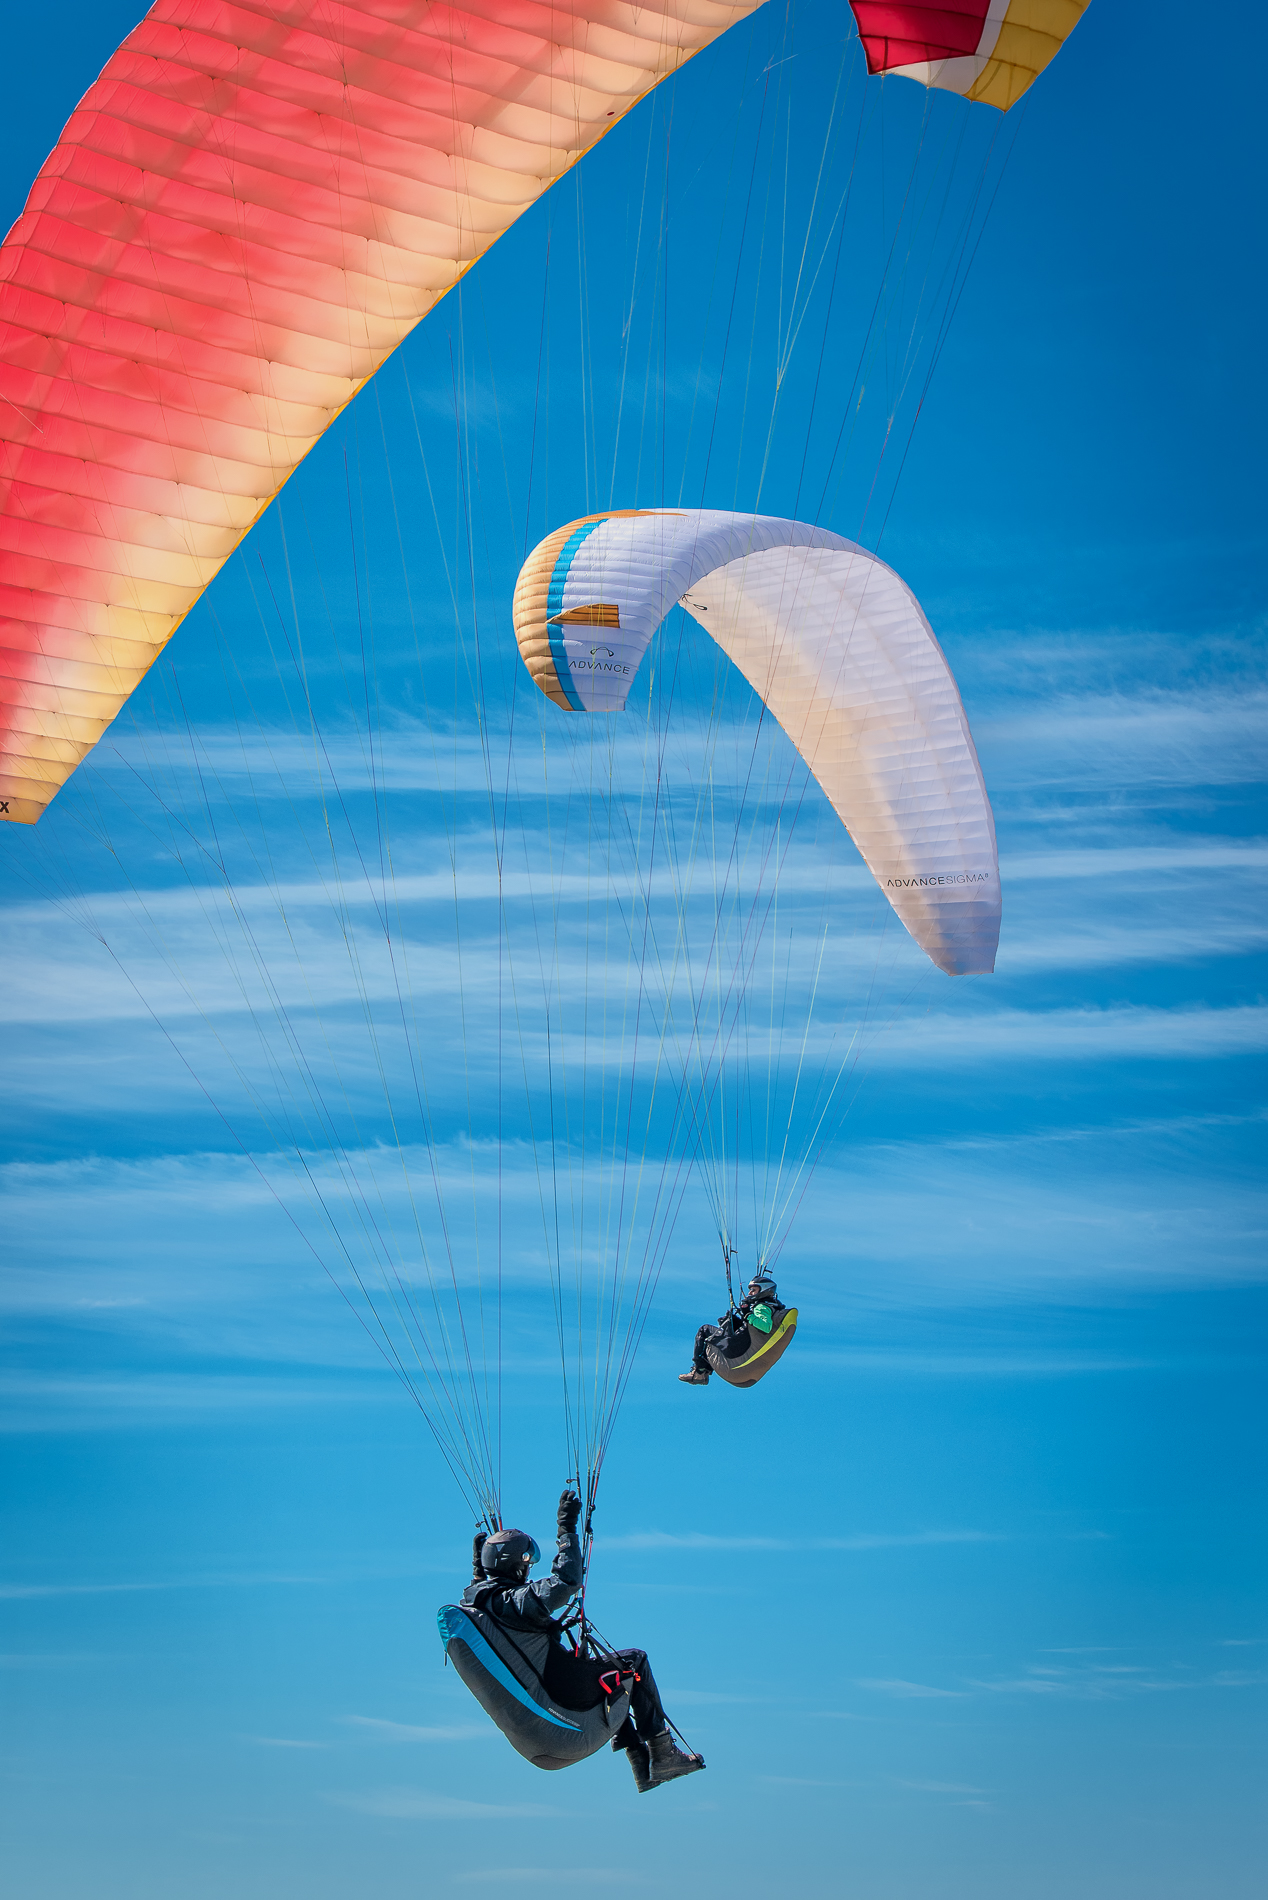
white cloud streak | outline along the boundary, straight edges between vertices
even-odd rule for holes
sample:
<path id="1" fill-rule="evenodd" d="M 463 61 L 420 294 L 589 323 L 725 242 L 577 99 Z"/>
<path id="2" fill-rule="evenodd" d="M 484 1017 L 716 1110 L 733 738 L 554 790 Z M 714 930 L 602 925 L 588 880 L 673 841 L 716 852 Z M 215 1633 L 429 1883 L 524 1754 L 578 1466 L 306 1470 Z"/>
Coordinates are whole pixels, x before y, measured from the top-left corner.
<path id="1" fill-rule="evenodd" d="M 375 1818 L 409 1820 L 439 1820 L 463 1822 L 482 1822 L 506 1819 L 549 1819 L 559 1817 L 564 1811 L 556 1807 L 533 1803 L 486 1803 L 417 1790 L 394 1788 L 370 1793 L 336 1793 L 325 1797 L 334 1804 Z"/>
<path id="2" fill-rule="evenodd" d="M 1255 1688 L 1268 1685 L 1268 1672 L 1233 1671 L 1169 1673 L 1137 1665 L 1107 1664 L 1079 1669 L 1059 1669 L 1037 1665 L 1020 1675 L 991 1680 L 972 1680 L 969 1688 L 985 1694 L 1084 1700 L 1117 1700 L 1150 1694 Z"/>
<path id="3" fill-rule="evenodd" d="M 488 1740 L 497 1733 L 489 1723 L 436 1726 L 409 1725 L 381 1718 L 348 1715 L 338 1718 L 342 1723 L 363 1733 L 367 1739 L 391 1743 L 420 1743 Z"/>
<path id="4" fill-rule="evenodd" d="M 832 1551 L 855 1552 L 959 1544 L 978 1544 L 1005 1541 L 1005 1533 L 955 1529 L 918 1531 L 909 1533 L 859 1533 L 837 1538 L 788 1539 L 752 1536 L 721 1536 L 698 1532 L 684 1533 L 649 1531 L 596 1537 L 596 1545 L 604 1550 L 677 1551 Z"/>
<path id="5" fill-rule="evenodd" d="M 1257 783 L 1264 779 L 1264 733 L 1268 725 L 1268 694 L 1258 684 L 1236 692 L 1225 687 L 1171 692 L 1153 691 L 1147 685 L 1118 695 L 1057 695 L 1045 706 L 989 714 L 973 721 L 989 785 L 1022 783 L 1031 788 L 1061 784 L 1155 787 Z"/>
<path id="6" fill-rule="evenodd" d="M 1061 1666 L 1034 1664 L 1016 1674 L 991 1679 L 965 1678 L 954 1688 L 899 1679 L 857 1678 L 857 1686 L 870 1692 L 901 1700 L 960 1700 L 974 1696 L 1018 1696 L 1052 1700 L 1117 1701 L 1145 1695 L 1240 1690 L 1268 1686 L 1268 1672 L 1222 1670 L 1213 1672 L 1173 1665 L 1167 1668 L 1124 1662 Z"/>
<path id="7" fill-rule="evenodd" d="M 956 984 L 931 973 L 890 1027 L 870 1038 L 858 1074 L 932 1077 L 945 1093 L 948 1126 L 986 1090 L 1056 1087 L 1193 1087 L 1177 1069 L 1238 1062 L 1268 1047 L 1268 1013 L 1249 961 L 1268 941 L 1262 890 L 1268 841 L 1218 833 L 1216 789 L 1262 778 L 1266 697 L 1259 675 L 1191 684 L 1187 649 L 1159 667 L 1141 641 L 1137 682 L 1118 694 L 1069 693 L 1114 643 L 1002 638 L 978 643 L 973 717 L 1000 816 L 1007 904 L 998 980 Z M 452 1118 L 431 1150 L 411 1139 L 400 1156 L 374 1145 L 388 1112 L 365 1022 L 375 1020 L 397 1124 L 418 1135 L 406 1046 L 391 1039 L 395 978 L 359 867 L 342 893 L 359 951 L 350 958 L 331 896 L 328 847 L 277 804 L 260 827 L 270 855 L 253 858 L 244 832 L 232 867 L 245 933 L 206 859 L 176 830 L 197 885 L 146 890 L 149 919 L 105 876 L 87 904 L 216 1099 L 239 1113 L 244 1091 L 199 1008 L 257 1089 L 280 1051 L 274 1001 L 288 1012 L 327 1102 L 347 1096 L 346 1154 L 370 1202 L 416 1247 L 405 1179 L 429 1182 L 434 1161 L 465 1298 L 475 1275 L 476 1224 L 498 1195 L 520 1241 L 504 1278 L 509 1301 L 543 1292 L 540 1181 L 527 1146 L 459 1142 L 469 1089 L 475 1136 L 501 1126 L 488 1058 L 500 960 L 483 747 L 474 733 L 402 719 L 384 738 L 388 778 L 438 795 L 400 803 L 393 845 L 429 1076 Z M 1237 1284 L 1264 1273 L 1262 1194 L 1209 1119 L 1060 1129 L 1047 1156 L 1039 1135 L 975 1143 L 842 1144 L 842 1166 L 821 1168 L 796 1230 L 796 1266 L 820 1320 L 800 1341 L 806 1368 L 888 1364 L 915 1372 L 1085 1371 L 1093 1360 L 1077 1353 L 867 1354 L 840 1329 L 840 1289 L 883 1304 L 1150 1284 Z M 175 1350 L 323 1365 L 320 1379 L 225 1371 L 23 1372 L 2 1388 L 10 1430 L 72 1418 L 158 1420 L 185 1412 L 372 1398 L 371 1386 L 337 1370 L 369 1365 L 368 1353 L 264 1183 L 243 1158 L 180 1152 L 139 1161 L 25 1162 L 0 1171 L 10 1261 L 1 1296 L 8 1315 L 80 1329 L 83 1337 L 162 1340 Z M 13 1123 L 39 1130 L 99 1116 L 108 1142 L 204 1111 L 198 1090 L 105 952 L 54 903 L 24 900 L 0 912 L 6 968 L 6 1089 Z M 592 916 L 593 885 L 546 841 L 539 728 L 530 720 L 515 748 L 521 795 L 502 889 L 520 960 L 534 903 L 558 926 L 558 991 L 572 999 L 627 958 L 628 922 L 603 963 Z M 206 733 L 202 756 L 237 797 L 247 782 L 313 789 L 312 745 L 293 733 L 255 732 L 244 755 L 227 727 Z M 655 747 L 633 723 L 596 735 L 573 727 L 545 768 L 552 794 L 584 793 L 595 759 L 637 800 Z M 804 936 L 833 858 L 821 825 L 803 827 L 780 882 L 784 921 Z M 818 997 L 824 1021 L 854 1006 L 877 961 L 872 923 L 833 942 Z M 512 1059 L 540 1089 L 546 1061 L 535 946 L 516 967 L 525 976 Z M 297 1155 L 285 1156 L 246 1109 L 243 1131 L 288 1212 L 315 1221 Z M 346 1227 L 360 1205 L 320 1144 L 302 1088 L 293 1125 L 316 1184 Z M 551 1056 L 616 1086 L 630 1071 L 619 1037 L 598 1058 L 568 1012 L 554 1025 Z M 668 735 L 671 799 L 686 813 L 707 727 L 689 719 Z M 752 724 L 728 718 L 712 736 L 723 807 L 753 750 Z M 701 1276 L 690 1262 L 711 1243 L 694 1184 L 667 1267 L 666 1285 Z M 849 847 L 830 875 L 851 920 L 885 908 Z M 796 956 L 777 1056 L 796 1052 L 814 959 Z M 137 823 L 121 840 L 138 881 L 179 875 Z M 344 728 L 329 737 L 340 783 L 364 791 L 367 756 L 358 735 Z M 272 1040 L 257 1038 L 246 1011 L 262 997 L 249 935 L 277 990 L 266 1010 Z M 925 965 L 896 927 L 884 939 L 901 990 Z M 547 1378 L 548 1355 L 524 1334 L 507 1357 L 517 1376 Z M 1156 816 L 1188 792 L 1207 798 L 1195 830 Z M 692 874 L 702 905 L 723 852 L 711 849 Z M 174 740 L 174 786 L 195 791 L 183 740 Z M 618 912 L 638 884 L 623 861 L 610 888 Z M 829 1040 L 816 1029 L 807 1060 L 828 1063 Z M 786 740 L 772 736 L 772 771 L 792 758 Z M 1111 1372 L 1140 1362 L 1105 1353 L 1095 1368 Z M 427 1245 L 440 1216 L 434 1204 L 419 1217 Z M 131 775 L 115 760 L 104 776 L 122 787 Z M 506 733 L 488 738 L 504 774 Z"/>
<path id="8" fill-rule="evenodd" d="M 929 1015 L 916 1022 L 902 1021 L 887 1028 L 868 1058 L 874 1066 L 955 1065 L 1042 1058 L 1054 1061 L 1114 1061 L 1129 1057 L 1145 1060 L 1204 1059 L 1256 1054 L 1268 1047 L 1268 1006 L 1249 1004 L 1226 1008 L 1192 1007 L 1161 1009 L 1148 1006 L 1062 1009 L 1036 1012 L 1005 1008 L 970 1016 Z"/>
<path id="9" fill-rule="evenodd" d="M 313 1586 L 327 1582 L 327 1578 L 309 1575 L 284 1573 L 210 1573 L 186 1578 L 144 1581 L 98 1582 L 78 1584 L 38 1584 L 16 1583 L 0 1584 L 0 1600 L 57 1599 L 201 1589 Z"/>
<path id="10" fill-rule="evenodd" d="M 967 1691 L 948 1689 L 898 1678 L 883 1679 L 867 1678 L 857 1678 L 857 1686 L 867 1691 L 903 1700 L 926 1700 L 961 1699 Z"/>
<path id="11" fill-rule="evenodd" d="M 457 1884 L 478 1884 L 505 1885 L 513 1890 L 520 1885 L 564 1885 L 609 1887 L 651 1884 L 663 1887 L 662 1879 L 649 1880 L 630 1869 L 618 1866 L 584 1867 L 536 1867 L 515 1865 L 495 1868 L 466 1870 L 453 1875 Z"/>

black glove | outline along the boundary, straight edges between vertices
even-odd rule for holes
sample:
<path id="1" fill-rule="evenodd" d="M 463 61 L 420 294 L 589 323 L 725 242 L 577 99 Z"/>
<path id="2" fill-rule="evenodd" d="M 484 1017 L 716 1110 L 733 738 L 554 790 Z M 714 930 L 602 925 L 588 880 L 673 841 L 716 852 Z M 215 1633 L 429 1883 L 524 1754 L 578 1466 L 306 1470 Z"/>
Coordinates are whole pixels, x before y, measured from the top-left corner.
<path id="1" fill-rule="evenodd" d="M 483 1581 L 484 1573 L 481 1561 L 482 1550 L 487 1536 L 486 1530 L 480 1529 L 474 1534 L 472 1553 L 473 1581 Z"/>
<path id="2" fill-rule="evenodd" d="M 557 1514 L 557 1525 L 560 1532 L 567 1533 L 575 1533 L 582 1507 L 580 1498 L 569 1489 L 565 1489 L 560 1496 Z"/>

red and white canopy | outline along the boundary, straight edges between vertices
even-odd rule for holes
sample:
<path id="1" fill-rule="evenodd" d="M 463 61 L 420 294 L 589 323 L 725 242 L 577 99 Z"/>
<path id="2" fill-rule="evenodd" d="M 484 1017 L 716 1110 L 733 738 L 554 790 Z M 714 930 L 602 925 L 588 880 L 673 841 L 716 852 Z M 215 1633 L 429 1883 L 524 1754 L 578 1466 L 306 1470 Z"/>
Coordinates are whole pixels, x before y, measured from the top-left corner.
<path id="1" fill-rule="evenodd" d="M 1017 101 L 1054 57 L 1079 20 L 1089 0 L 939 0 L 939 4 L 900 4 L 893 0 L 851 0 L 870 73 L 894 73 L 1006 110 Z"/>

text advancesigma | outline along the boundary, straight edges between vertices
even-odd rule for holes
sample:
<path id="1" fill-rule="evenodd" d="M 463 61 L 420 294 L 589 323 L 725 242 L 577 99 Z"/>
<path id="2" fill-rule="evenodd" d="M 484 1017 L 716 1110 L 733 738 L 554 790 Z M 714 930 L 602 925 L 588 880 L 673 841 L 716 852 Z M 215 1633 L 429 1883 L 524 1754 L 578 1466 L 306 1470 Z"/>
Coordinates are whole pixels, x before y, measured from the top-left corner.
<path id="1" fill-rule="evenodd" d="M 990 881 L 992 874 L 987 872 L 964 872 L 956 874 L 947 874 L 925 875 L 908 878 L 890 878 L 886 880 L 886 888 L 916 888 L 933 886 L 970 884 Z"/>

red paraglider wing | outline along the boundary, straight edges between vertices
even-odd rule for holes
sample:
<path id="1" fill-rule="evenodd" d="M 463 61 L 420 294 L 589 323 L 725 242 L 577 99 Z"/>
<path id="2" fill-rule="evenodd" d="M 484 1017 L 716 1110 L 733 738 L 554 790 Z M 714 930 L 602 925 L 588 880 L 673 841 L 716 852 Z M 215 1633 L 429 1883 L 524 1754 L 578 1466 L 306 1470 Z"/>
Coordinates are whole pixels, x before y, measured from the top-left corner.
<path id="1" fill-rule="evenodd" d="M 759 0 L 460 0 L 159 0 L 82 98 L 0 251 L 0 818 L 33 823 L 109 723 L 215 574 L 308 450 L 380 364 L 501 233 L 656 83 L 751 10 Z"/>
<path id="2" fill-rule="evenodd" d="M 989 0 L 949 0 L 938 7 L 895 3 L 891 0 L 857 0 L 853 7 L 870 72 L 874 74 L 917 63 L 977 53 L 989 10 Z"/>
<path id="3" fill-rule="evenodd" d="M 1005 110 L 1017 101 L 1054 57 L 1084 12 L 1088 0 L 942 0 L 939 5 L 901 4 L 894 0 L 851 0 L 870 73 L 895 73 Z"/>

